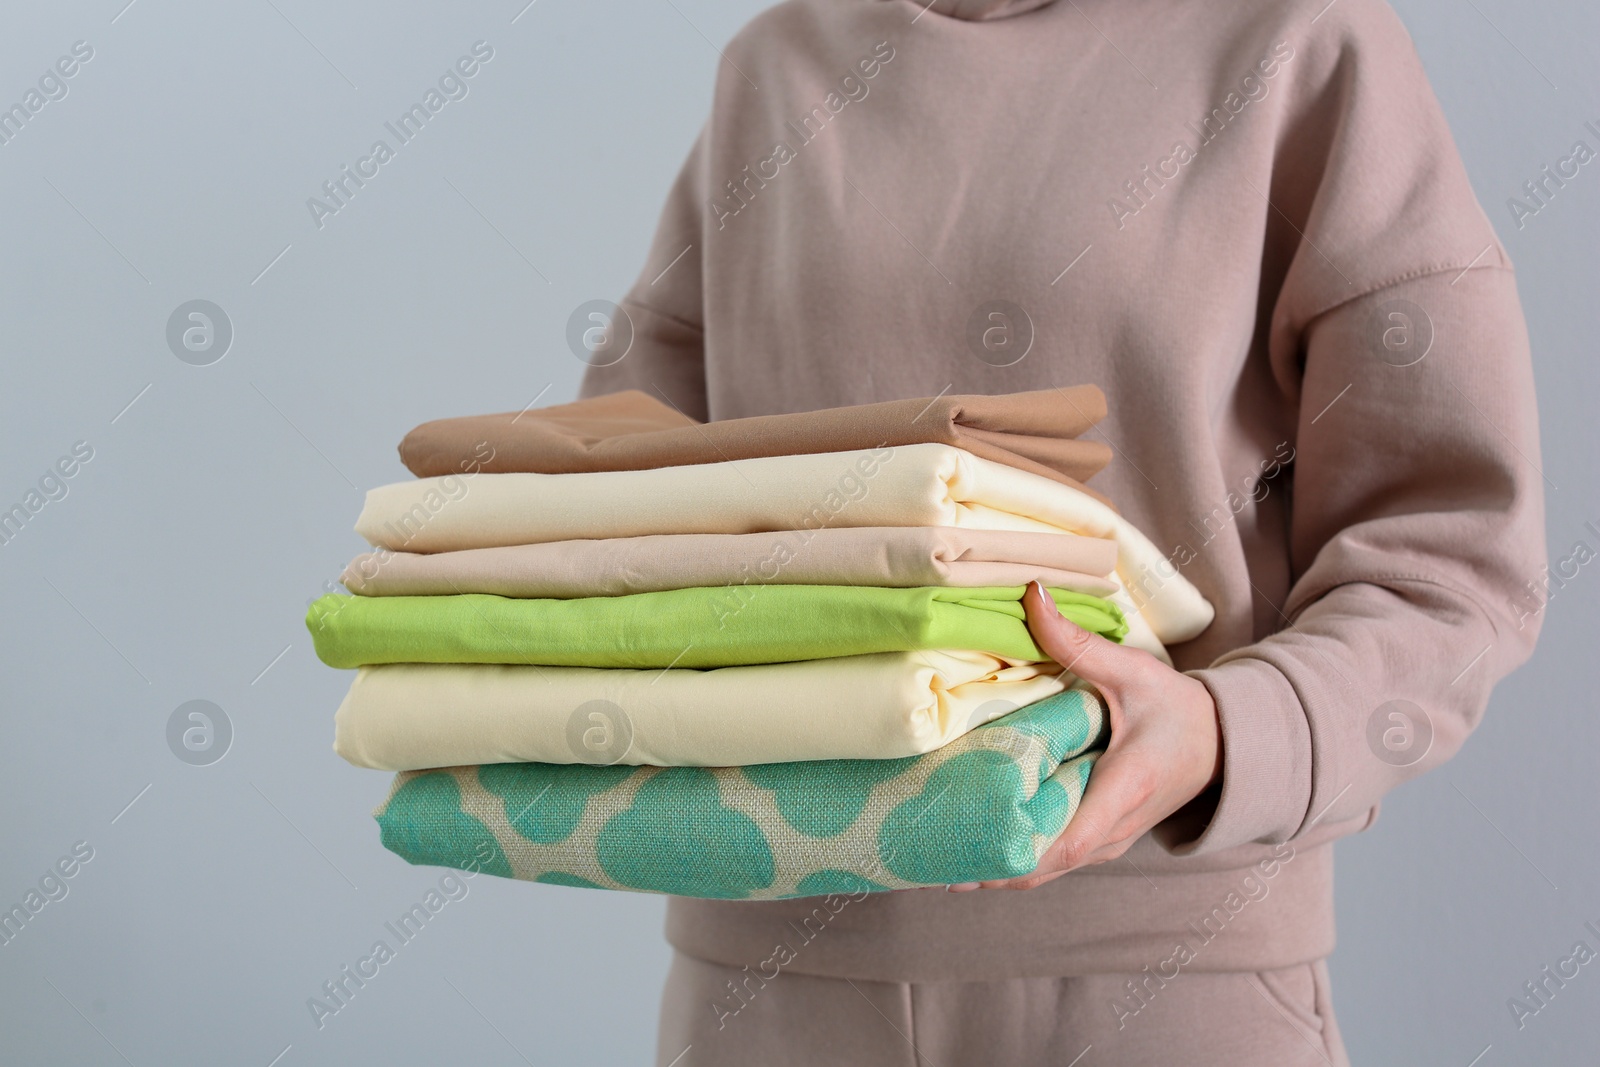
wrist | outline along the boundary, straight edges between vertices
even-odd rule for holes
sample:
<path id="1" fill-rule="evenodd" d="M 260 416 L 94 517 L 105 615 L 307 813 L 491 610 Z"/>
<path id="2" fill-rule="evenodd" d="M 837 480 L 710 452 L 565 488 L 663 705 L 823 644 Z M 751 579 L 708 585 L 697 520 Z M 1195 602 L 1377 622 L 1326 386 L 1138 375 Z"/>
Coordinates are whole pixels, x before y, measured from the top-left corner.
<path id="1" fill-rule="evenodd" d="M 1201 685 L 1209 715 L 1213 740 L 1213 764 L 1210 776 L 1207 781 L 1206 789 L 1218 785 L 1222 782 L 1224 761 L 1224 741 L 1220 713 L 1215 701 L 1207 688 Z"/>

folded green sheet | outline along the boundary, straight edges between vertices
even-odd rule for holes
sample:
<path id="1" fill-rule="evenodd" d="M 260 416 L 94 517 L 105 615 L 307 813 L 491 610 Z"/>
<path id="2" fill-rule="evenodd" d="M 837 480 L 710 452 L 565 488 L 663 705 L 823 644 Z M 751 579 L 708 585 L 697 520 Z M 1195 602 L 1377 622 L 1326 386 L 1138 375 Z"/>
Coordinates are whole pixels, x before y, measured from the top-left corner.
<path id="1" fill-rule="evenodd" d="M 485 594 L 373 597 L 327 595 L 312 603 L 306 621 L 321 661 L 338 669 L 385 663 L 486 663 L 629 668 L 702 668 L 787 662 L 876 653 L 927 650 L 971 650 L 1026 661 L 1048 660 L 1029 635 L 1020 599 L 1025 587 L 911 588 L 767 585 L 693 588 L 618 596 L 571 599 L 517 599 Z M 1110 600 L 1054 588 L 1050 592 L 1067 618 L 1088 630 L 1119 641 L 1128 630 L 1121 612 Z"/>
<path id="2" fill-rule="evenodd" d="M 996 719 L 931 754 L 892 760 L 836 760 L 719 768 L 506 764 L 401 773 L 377 816 L 384 846 L 414 864 L 438 865 L 552 884 L 724 899 L 766 899 L 866 892 L 1027 875 L 1077 809 L 1105 732 L 1104 707 L 1096 692 L 1074 688 Z"/>

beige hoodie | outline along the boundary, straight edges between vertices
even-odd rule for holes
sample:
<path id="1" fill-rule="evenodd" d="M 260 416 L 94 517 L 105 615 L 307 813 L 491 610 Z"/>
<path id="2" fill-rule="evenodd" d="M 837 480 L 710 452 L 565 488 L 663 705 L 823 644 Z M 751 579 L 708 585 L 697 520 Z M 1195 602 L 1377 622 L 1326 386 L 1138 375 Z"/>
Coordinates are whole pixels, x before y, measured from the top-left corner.
<path id="1" fill-rule="evenodd" d="M 1331 841 L 1368 826 L 1385 791 L 1451 757 L 1482 715 L 1492 685 L 1528 656 L 1541 618 L 1542 484 L 1528 348 L 1510 263 L 1476 202 L 1406 32 L 1383 0 L 954 2 L 791 0 L 760 15 L 725 48 L 711 117 L 670 194 L 650 257 L 624 304 L 635 333 L 626 357 L 587 376 L 585 393 L 643 388 L 698 417 L 727 418 L 938 394 L 1010 392 L 1092 381 L 1105 388 L 1111 412 L 1096 430 L 1117 457 L 1094 481 L 1218 607 L 1216 623 L 1172 655 L 1214 692 L 1224 733 L 1224 783 L 1117 860 L 1027 893 L 905 893 L 821 902 L 672 901 L 667 935 L 684 952 L 752 968 L 788 943 L 794 971 L 906 980 L 1274 968 L 1323 957 L 1333 949 Z"/>

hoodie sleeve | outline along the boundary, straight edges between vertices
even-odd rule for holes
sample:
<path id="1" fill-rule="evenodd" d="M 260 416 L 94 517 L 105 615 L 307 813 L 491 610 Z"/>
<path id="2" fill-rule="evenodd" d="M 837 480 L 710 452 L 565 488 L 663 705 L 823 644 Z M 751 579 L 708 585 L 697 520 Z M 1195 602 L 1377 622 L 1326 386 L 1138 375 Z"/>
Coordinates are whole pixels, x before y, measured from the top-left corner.
<path id="1" fill-rule="evenodd" d="M 579 394 L 585 397 L 635 388 L 668 402 L 690 417 L 703 421 L 708 418 L 705 380 L 702 269 L 704 185 L 703 164 L 706 133 L 702 131 L 669 193 L 647 260 L 637 281 L 621 301 L 621 328 L 631 330 L 631 341 L 621 357 L 603 366 L 593 363 L 585 373 Z"/>
<path id="2" fill-rule="evenodd" d="M 1218 705 L 1224 744 L 1224 778 L 1214 812 L 1197 838 L 1162 843 L 1178 853 L 1194 853 L 1360 829 L 1387 790 L 1448 760 L 1480 720 L 1494 684 L 1529 657 L 1541 621 L 1544 578 L 1543 484 L 1529 346 L 1512 270 L 1471 190 L 1442 116 L 1404 31 L 1385 6 L 1353 0 L 1345 24 L 1305 47 L 1318 78 L 1302 86 L 1298 116 L 1287 115 L 1270 188 L 1287 272 L 1275 302 L 1266 355 L 1286 399 L 1298 409 L 1288 535 L 1293 580 L 1277 632 L 1191 673 L 1208 686 Z"/>

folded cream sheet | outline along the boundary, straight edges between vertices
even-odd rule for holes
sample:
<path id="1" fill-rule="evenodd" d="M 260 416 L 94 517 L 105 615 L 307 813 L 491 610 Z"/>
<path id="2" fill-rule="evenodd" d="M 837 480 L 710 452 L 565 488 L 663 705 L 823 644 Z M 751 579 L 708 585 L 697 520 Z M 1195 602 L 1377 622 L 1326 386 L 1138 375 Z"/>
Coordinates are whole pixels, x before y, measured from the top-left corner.
<path id="1" fill-rule="evenodd" d="M 1055 664 L 1016 664 L 978 652 L 879 653 L 793 663 L 698 670 L 648 670 L 510 665 L 398 664 L 361 668 L 336 715 L 335 751 L 355 765 L 389 770 L 515 762 L 725 766 L 823 759 L 891 759 L 933 751 L 990 720 L 1062 690 L 1065 685 Z"/>

